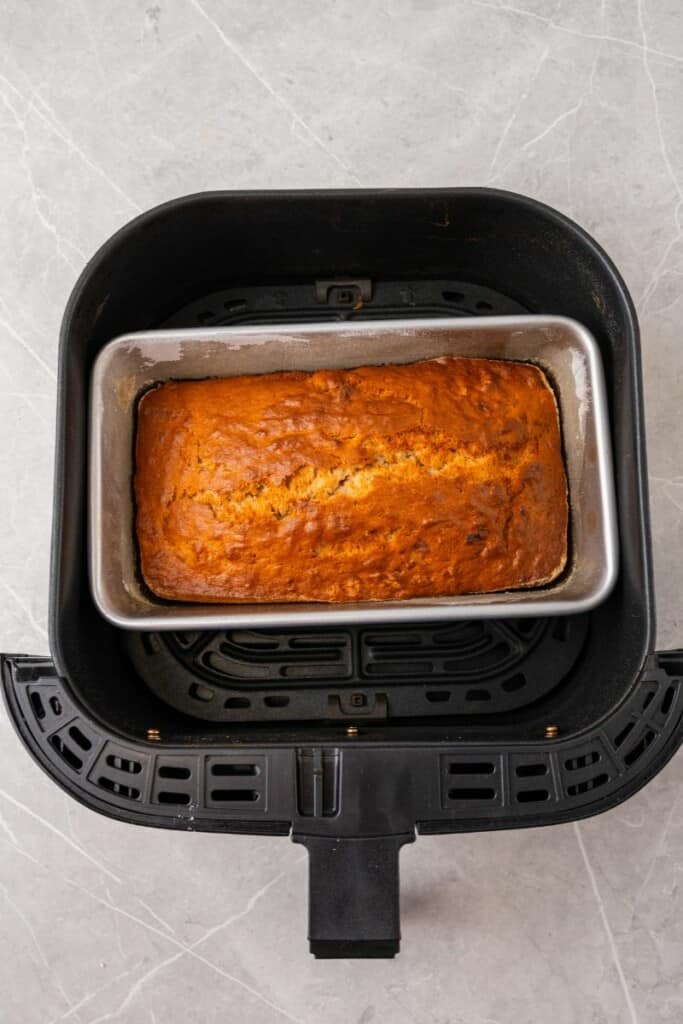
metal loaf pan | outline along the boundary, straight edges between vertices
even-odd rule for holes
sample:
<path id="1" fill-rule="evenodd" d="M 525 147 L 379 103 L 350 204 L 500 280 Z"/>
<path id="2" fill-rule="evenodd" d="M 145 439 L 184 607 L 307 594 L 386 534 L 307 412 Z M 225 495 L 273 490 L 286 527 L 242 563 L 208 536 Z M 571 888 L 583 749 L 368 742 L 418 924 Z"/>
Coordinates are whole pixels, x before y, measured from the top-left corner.
<path id="1" fill-rule="evenodd" d="M 570 614 L 588 610 L 607 597 L 618 571 L 618 548 L 609 425 L 599 348 L 590 332 L 578 322 L 555 315 L 448 319 L 374 320 L 316 324 L 141 332 L 119 337 L 102 348 L 94 366 L 91 387 L 89 530 L 91 584 L 95 601 L 104 617 L 120 627 L 135 629 L 208 629 L 394 622 Z M 171 379 L 198 379 L 299 369 L 348 368 L 371 364 L 406 363 L 447 354 L 534 362 L 546 372 L 558 398 L 569 487 L 570 517 L 570 556 L 568 568 L 556 582 L 545 587 L 488 594 L 402 601 L 343 604 L 304 603 L 228 604 L 173 603 L 154 598 L 141 581 L 136 550 L 133 494 L 135 410 L 138 397 L 153 384 Z"/>

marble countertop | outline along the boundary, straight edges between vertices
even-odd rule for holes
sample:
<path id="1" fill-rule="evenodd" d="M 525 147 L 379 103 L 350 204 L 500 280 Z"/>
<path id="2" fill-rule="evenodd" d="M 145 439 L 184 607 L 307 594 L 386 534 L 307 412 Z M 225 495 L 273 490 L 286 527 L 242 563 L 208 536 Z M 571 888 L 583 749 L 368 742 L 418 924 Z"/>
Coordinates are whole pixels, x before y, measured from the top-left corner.
<path id="1" fill-rule="evenodd" d="M 58 325 L 69 293 L 86 260 L 111 233 L 140 211 L 175 195 L 217 188 L 497 185 L 538 197 L 574 217 L 605 246 L 625 275 L 637 305 L 642 329 L 659 648 L 683 646 L 683 347 L 680 324 L 683 317 L 683 8 L 672 0 L 527 0 L 526 8 L 488 0 L 406 0 L 317 2 L 310 0 L 119 0 L 5 0 L 0 6 L 0 303 L 1 433 L 0 636 L 2 650 L 45 654 Z M 73 802 L 45 777 L 18 742 L 3 713 L 0 717 L 0 1019 L 8 1024 L 201 1022 L 385 1024 L 672 1024 L 683 1019 L 683 754 L 629 802 L 596 819 L 542 830 L 422 839 L 402 853 L 403 952 L 395 962 L 316 962 L 306 954 L 306 854 L 285 840 L 164 833 L 110 822 Z"/>

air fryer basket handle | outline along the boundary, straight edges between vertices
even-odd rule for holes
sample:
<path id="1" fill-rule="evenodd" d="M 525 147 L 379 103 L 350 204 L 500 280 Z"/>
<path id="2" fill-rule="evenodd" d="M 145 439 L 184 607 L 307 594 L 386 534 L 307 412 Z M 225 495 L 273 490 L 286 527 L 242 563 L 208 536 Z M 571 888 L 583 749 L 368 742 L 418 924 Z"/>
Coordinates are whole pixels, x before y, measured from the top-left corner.
<path id="1" fill-rule="evenodd" d="M 400 938 L 399 882 L 399 851 L 404 844 L 414 841 L 415 835 L 410 834 L 347 838 L 294 835 L 295 841 L 303 844 L 309 851 L 309 933 L 310 951 L 316 958 L 393 958 L 399 950 Z"/>

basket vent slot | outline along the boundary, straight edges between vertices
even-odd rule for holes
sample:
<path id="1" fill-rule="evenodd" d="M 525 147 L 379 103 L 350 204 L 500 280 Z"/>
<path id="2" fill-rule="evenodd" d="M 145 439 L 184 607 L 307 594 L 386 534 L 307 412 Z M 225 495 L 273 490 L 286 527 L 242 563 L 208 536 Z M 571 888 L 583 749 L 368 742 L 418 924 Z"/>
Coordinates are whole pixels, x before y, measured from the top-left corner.
<path id="1" fill-rule="evenodd" d="M 535 789 L 533 790 L 523 790 L 517 793 L 516 801 L 520 803 L 537 802 L 542 802 L 548 800 L 550 797 L 550 793 L 548 789 Z"/>
<path id="2" fill-rule="evenodd" d="M 138 788 L 122 783 L 115 781 L 106 776 L 100 776 L 97 781 L 100 787 L 118 796 L 133 800 L 139 800 L 141 794 Z"/>
<path id="3" fill-rule="evenodd" d="M 609 781 L 609 777 L 607 773 L 602 773 L 598 775 L 580 782 L 572 784 L 567 787 L 567 794 L 572 797 L 586 793 L 603 785 Z"/>
<path id="4" fill-rule="evenodd" d="M 496 796 L 496 790 L 491 787 L 473 787 L 457 787 L 453 788 L 448 791 L 448 799 L 453 801 L 484 800 L 484 801 L 493 800 Z"/>
<path id="5" fill-rule="evenodd" d="M 255 776 L 259 774 L 260 769 L 256 764 L 228 763 L 217 763 L 212 765 L 210 770 L 212 775 L 217 777 L 234 776 Z"/>
<path id="6" fill-rule="evenodd" d="M 490 691 L 481 689 L 471 689 L 466 692 L 466 700 L 474 702 L 482 702 L 491 700 L 491 695 Z"/>
<path id="7" fill-rule="evenodd" d="M 139 774 L 142 769 L 141 763 L 135 760 L 112 754 L 106 755 L 106 764 L 111 767 L 119 771 L 125 772 L 129 774 Z"/>
<path id="8" fill-rule="evenodd" d="M 527 683 L 526 676 L 522 673 L 517 673 L 517 674 L 504 681 L 501 686 L 504 691 L 509 693 L 518 691 L 524 687 Z"/>
<path id="9" fill-rule="evenodd" d="M 667 715 L 671 709 L 675 696 L 676 688 L 672 685 L 667 688 L 660 706 L 660 711 L 662 715 Z"/>
<path id="10" fill-rule="evenodd" d="M 160 791 L 157 795 L 157 801 L 162 804 L 173 805 L 186 805 L 190 803 L 190 795 L 186 793 L 165 790 L 167 791 Z"/>
<path id="11" fill-rule="evenodd" d="M 256 802 L 259 798 L 259 794 L 256 790 L 240 789 L 216 789 L 211 791 L 211 799 L 216 802 L 224 803 L 243 802 Z"/>
<path id="12" fill-rule="evenodd" d="M 459 752 L 454 755 L 442 755 L 441 762 L 442 784 L 442 796 L 445 806 L 460 803 L 488 805 L 492 800 L 499 804 L 501 800 L 500 782 L 499 782 L 501 766 L 498 758 L 485 759 L 481 757 L 460 756 Z"/>
<path id="13" fill-rule="evenodd" d="M 516 774 L 519 778 L 542 776 L 548 774 L 548 766 L 543 763 L 535 763 L 533 764 L 521 764 L 516 767 Z"/>
<path id="14" fill-rule="evenodd" d="M 624 756 L 624 762 L 630 767 L 640 758 L 656 737 L 656 733 L 652 730 L 648 729 L 641 738 Z"/>
<path id="15" fill-rule="evenodd" d="M 68 765 L 75 771 L 80 771 L 83 766 L 83 760 L 74 752 L 72 748 L 68 746 L 60 735 L 55 735 L 50 738 L 50 743 L 53 748 Z"/>
<path id="16" fill-rule="evenodd" d="M 92 747 L 92 743 L 88 737 L 75 725 L 72 725 L 69 729 L 69 735 L 79 748 L 85 752 L 89 751 Z"/>
<path id="17" fill-rule="evenodd" d="M 187 767 L 176 765 L 163 765 L 159 767 L 158 772 L 159 777 L 180 780 L 188 780 L 191 776 L 191 770 Z"/>
<path id="18" fill-rule="evenodd" d="M 46 710 L 40 692 L 37 690 L 33 690 L 30 695 L 31 706 L 37 719 L 42 721 L 46 716 Z"/>
<path id="19" fill-rule="evenodd" d="M 470 762 L 464 761 L 462 762 L 451 762 L 448 769 L 449 775 L 489 775 L 494 773 L 495 767 L 492 762 Z"/>
<path id="20" fill-rule="evenodd" d="M 264 698 L 264 706 L 275 708 L 280 708 L 288 706 L 290 702 L 290 697 L 283 695 L 269 695 Z"/>
<path id="21" fill-rule="evenodd" d="M 227 815 L 231 805 L 236 808 L 241 806 L 244 811 L 264 813 L 268 806 L 268 762 L 266 757 L 259 757 L 252 760 L 240 760 L 237 755 L 210 759 L 206 767 L 204 788 L 205 800 L 208 807 L 224 808 Z"/>
<path id="22" fill-rule="evenodd" d="M 614 744 L 617 748 L 621 746 L 635 727 L 635 721 L 629 721 L 626 725 L 614 738 Z"/>
<path id="23" fill-rule="evenodd" d="M 602 755 L 597 751 L 591 751 L 584 754 L 569 758 L 565 762 L 565 768 L 569 771 L 576 771 L 590 766 L 600 761 Z"/>

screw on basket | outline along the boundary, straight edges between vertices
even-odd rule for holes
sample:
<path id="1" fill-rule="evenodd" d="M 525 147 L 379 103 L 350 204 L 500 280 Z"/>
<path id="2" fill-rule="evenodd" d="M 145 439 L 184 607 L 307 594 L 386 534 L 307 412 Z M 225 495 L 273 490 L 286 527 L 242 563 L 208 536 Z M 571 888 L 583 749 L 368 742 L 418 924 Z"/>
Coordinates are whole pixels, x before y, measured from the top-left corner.
<path id="1" fill-rule="evenodd" d="M 544 731 L 544 735 L 546 739 L 553 739 L 558 737 L 559 733 L 559 727 L 556 725 L 547 725 Z"/>
<path id="2" fill-rule="evenodd" d="M 155 728 L 148 728 L 146 732 L 147 739 L 150 741 L 160 741 L 160 733 L 159 729 Z"/>
<path id="3" fill-rule="evenodd" d="M 358 736 L 359 731 L 357 726 L 351 725 L 347 727 L 346 732 L 347 736 L 352 738 Z"/>

